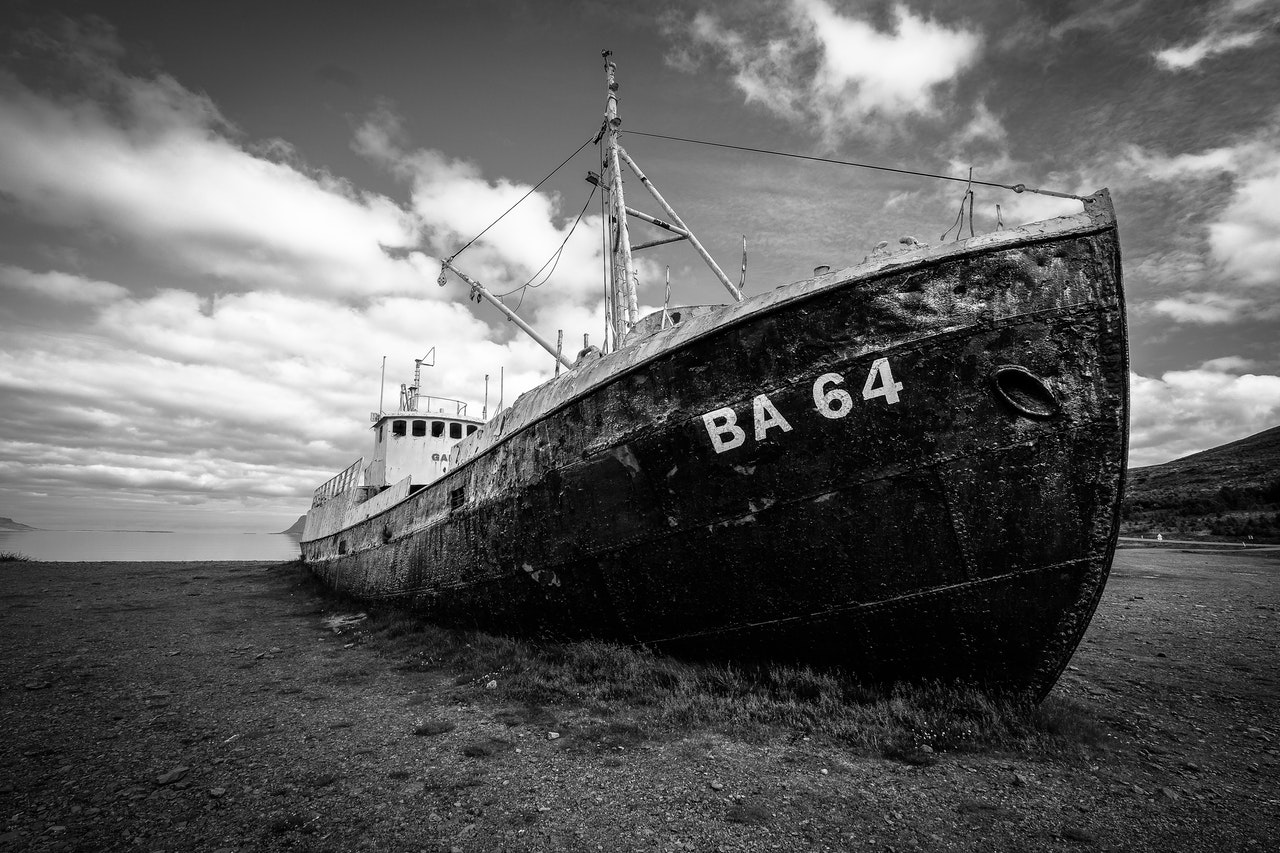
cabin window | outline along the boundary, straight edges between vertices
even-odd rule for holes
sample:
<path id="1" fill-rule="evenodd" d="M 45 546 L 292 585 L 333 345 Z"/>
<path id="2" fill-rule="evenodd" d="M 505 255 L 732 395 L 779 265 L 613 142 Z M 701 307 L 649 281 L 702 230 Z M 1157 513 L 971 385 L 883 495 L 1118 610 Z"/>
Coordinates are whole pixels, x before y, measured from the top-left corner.
<path id="1" fill-rule="evenodd" d="M 477 431 L 477 425 L 468 425 L 467 427 L 466 434 L 469 436 Z"/>
<path id="2" fill-rule="evenodd" d="M 462 436 L 462 424 L 454 422 L 455 423 L 450 423 L 449 436 L 452 439 L 460 439 Z"/>
<path id="3" fill-rule="evenodd" d="M 444 436 L 444 422 L 436 420 L 431 422 L 431 435 L 438 438 Z"/>
<path id="4" fill-rule="evenodd" d="M 450 490 L 450 510 L 456 510 L 462 507 L 465 502 L 465 487 Z"/>
<path id="5" fill-rule="evenodd" d="M 397 420 L 392 422 L 392 433 L 393 437 L 402 437 L 406 435 L 406 421 L 402 420 Z"/>
<path id="6" fill-rule="evenodd" d="M 421 437 L 426 435 L 426 421 L 420 420 L 414 420 L 412 428 L 412 435 L 416 437 Z"/>

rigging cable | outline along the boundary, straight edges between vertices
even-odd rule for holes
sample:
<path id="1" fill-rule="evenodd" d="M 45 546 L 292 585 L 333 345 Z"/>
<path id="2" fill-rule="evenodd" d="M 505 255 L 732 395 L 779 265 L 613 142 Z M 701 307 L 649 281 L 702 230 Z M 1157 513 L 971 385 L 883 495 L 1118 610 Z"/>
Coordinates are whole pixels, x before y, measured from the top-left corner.
<path id="1" fill-rule="evenodd" d="M 548 281 L 556 268 L 569 239 L 582 219 L 595 194 L 596 188 L 593 184 L 587 200 L 559 247 L 526 283 L 505 293 L 498 294 L 499 298 L 506 297 L 521 290 L 521 303 L 523 299 L 523 292 L 529 288 L 535 288 L 540 287 Z M 541 282 L 534 284 L 534 280 L 551 264 L 551 268 Z"/>
<path id="2" fill-rule="evenodd" d="M 1088 197 L 1038 188 L 1029 187 L 1022 183 L 1010 185 L 892 167 L 807 155 L 672 136 L 627 129 L 628 134 L 708 146 L 791 158 L 895 173 L 1006 189 L 1016 193 L 1028 192 L 1088 202 Z"/>
<path id="3" fill-rule="evenodd" d="M 944 231 L 938 240 L 945 241 L 952 228 L 956 228 L 956 236 L 955 238 L 958 242 L 963 226 L 965 202 L 969 202 L 970 209 L 969 223 L 970 229 L 970 237 L 974 236 L 974 232 L 972 216 L 972 207 L 974 195 L 972 188 L 972 167 L 970 167 L 970 178 L 966 190 L 961 199 L 959 208 L 955 222 Z"/>
<path id="4" fill-rule="evenodd" d="M 585 141 L 570 155 L 548 174 L 539 181 L 505 211 L 468 242 L 450 256 L 447 261 L 452 261 L 526 199 L 544 183 L 553 176 L 588 145 L 594 141 L 594 136 Z"/>

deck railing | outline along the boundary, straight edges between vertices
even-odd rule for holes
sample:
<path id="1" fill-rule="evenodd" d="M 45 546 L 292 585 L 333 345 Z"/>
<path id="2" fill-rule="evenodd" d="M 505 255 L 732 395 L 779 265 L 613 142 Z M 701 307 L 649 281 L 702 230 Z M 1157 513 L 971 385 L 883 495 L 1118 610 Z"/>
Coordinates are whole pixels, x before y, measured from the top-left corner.
<path id="1" fill-rule="evenodd" d="M 360 484 L 364 459 L 362 457 L 355 462 L 317 488 L 314 493 L 312 507 L 318 507 L 333 497 Z"/>

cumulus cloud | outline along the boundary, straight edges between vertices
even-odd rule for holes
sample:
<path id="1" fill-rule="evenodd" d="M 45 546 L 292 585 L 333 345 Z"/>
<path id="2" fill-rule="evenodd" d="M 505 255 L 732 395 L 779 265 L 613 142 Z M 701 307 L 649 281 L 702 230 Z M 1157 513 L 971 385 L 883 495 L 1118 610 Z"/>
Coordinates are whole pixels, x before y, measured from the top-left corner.
<path id="1" fill-rule="evenodd" d="M 1153 304 L 1151 309 L 1181 322 L 1229 323 L 1247 316 L 1274 317 L 1280 314 L 1280 122 L 1273 121 L 1246 138 L 1224 147 L 1167 156 L 1131 145 L 1117 162 L 1117 169 L 1132 181 L 1161 182 L 1177 188 L 1178 195 L 1193 198 L 1195 188 L 1226 180 L 1225 200 L 1208 214 L 1196 239 L 1203 243 L 1202 257 L 1189 256 L 1187 246 L 1173 248 L 1163 257 L 1146 258 L 1142 265 L 1167 274 L 1159 278 L 1181 291 L 1164 296 Z"/>
<path id="2" fill-rule="evenodd" d="M 577 211 L 562 211 L 559 199 L 540 192 L 530 193 L 532 186 L 503 178 L 488 180 L 477 165 L 430 149 L 412 148 L 402 143 L 403 132 L 395 114 L 384 108 L 369 117 L 356 132 L 355 149 L 389 169 L 411 186 L 410 206 L 432 251 L 442 256 L 451 256 L 482 231 L 484 236 L 469 248 L 464 259 L 491 290 L 505 291 L 523 284 L 540 271 L 562 243 L 566 246 L 555 267 L 555 300 L 572 301 L 594 296 L 599 288 L 600 268 L 599 215 L 586 215 L 576 229 Z"/>
<path id="3" fill-rule="evenodd" d="M 938 92 L 976 62 L 982 39 L 975 31 L 946 25 L 916 14 L 900 2 L 892 7 L 892 21 L 884 28 L 865 18 L 843 14 L 825 0 L 794 0 L 785 7 L 777 27 L 753 30 L 732 27 L 714 13 L 698 12 L 676 34 L 699 48 L 710 48 L 728 64 L 736 86 L 748 100 L 782 117 L 809 120 L 830 145 L 845 136 L 865 131 L 864 122 L 874 116 L 884 125 L 911 116 L 936 116 L 940 111 L 935 99 Z M 678 67 L 688 67 L 694 50 L 678 44 L 670 61 Z"/>
<path id="4" fill-rule="evenodd" d="M 209 98 L 189 91 L 168 75 L 131 76 L 118 68 L 114 51 L 80 46 L 77 70 L 84 87 L 71 95 L 37 90 L 0 70 L 0 191 L 30 220 L 64 228 L 94 226 L 129 244 L 133 250 L 184 272 L 215 277 L 226 287 L 267 286 L 300 290 L 324 289 L 345 294 L 410 290 L 421 281 L 410 265 L 387 258 L 379 245 L 410 246 L 417 240 L 413 218 L 386 197 L 357 191 L 322 171 L 307 172 L 247 150 Z"/>
<path id="5" fill-rule="evenodd" d="M 1158 377 L 1131 376 L 1132 411 L 1130 439 L 1130 465 L 1135 466 L 1157 464 L 1242 438 L 1280 423 L 1280 376 L 1235 372 L 1246 368 L 1247 360 L 1229 356 L 1206 362 L 1201 368 L 1167 372 Z"/>

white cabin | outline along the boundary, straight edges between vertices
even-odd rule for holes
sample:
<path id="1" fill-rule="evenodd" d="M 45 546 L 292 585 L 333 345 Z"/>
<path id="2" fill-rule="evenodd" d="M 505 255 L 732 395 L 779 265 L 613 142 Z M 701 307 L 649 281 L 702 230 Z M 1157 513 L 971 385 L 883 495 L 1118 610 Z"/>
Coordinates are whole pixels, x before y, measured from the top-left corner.
<path id="1" fill-rule="evenodd" d="M 373 428 L 374 442 L 371 460 L 364 471 L 363 485 L 375 489 L 383 488 L 409 477 L 412 485 L 426 485 L 447 473 L 450 449 L 481 426 L 483 421 L 465 414 L 465 407 L 456 407 L 453 414 L 412 410 L 376 414 Z"/>
<path id="2" fill-rule="evenodd" d="M 363 456 L 316 489 L 302 538 L 309 540 L 341 529 L 383 510 L 443 476 L 449 469 L 450 449 L 483 426 L 485 420 L 467 415 L 467 404 L 457 400 L 419 394 L 418 375 L 416 371 L 414 385 L 401 385 L 400 404 L 395 412 L 372 412 L 373 449 L 368 464 Z"/>

